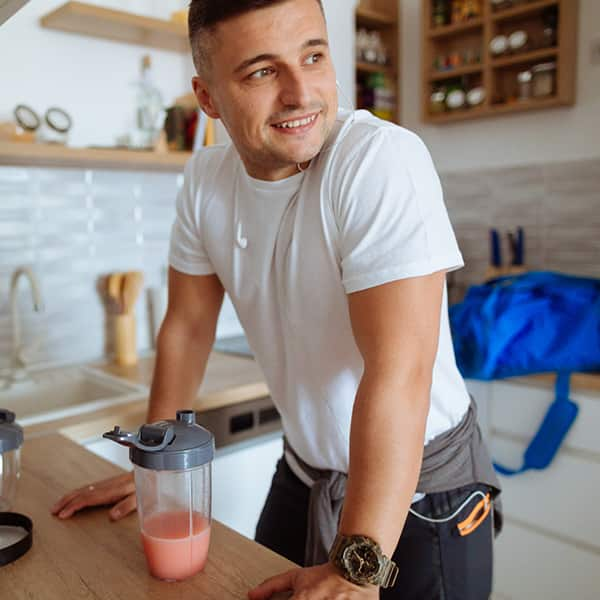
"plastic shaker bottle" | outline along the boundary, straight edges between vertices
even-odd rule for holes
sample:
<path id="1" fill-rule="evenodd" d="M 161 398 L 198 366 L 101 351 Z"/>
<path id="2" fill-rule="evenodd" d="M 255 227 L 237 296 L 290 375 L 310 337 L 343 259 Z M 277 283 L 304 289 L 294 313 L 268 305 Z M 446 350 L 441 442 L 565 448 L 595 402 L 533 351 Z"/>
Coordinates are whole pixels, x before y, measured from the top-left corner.
<path id="1" fill-rule="evenodd" d="M 14 413 L 6 409 L 0 409 L 0 567 L 9 564 L 24 555 L 32 547 L 32 522 L 27 516 L 12 512 L 5 512 L 11 510 L 15 501 L 18 481 L 20 476 L 20 453 L 24 438 L 23 430 L 16 422 Z"/>
<path id="2" fill-rule="evenodd" d="M 102 436 L 130 448 L 129 456 L 134 468 L 138 512 L 143 546 L 150 573 L 157 578 L 170 581 L 183 580 L 201 571 L 205 566 L 209 548 L 211 517 L 211 466 L 214 455 L 214 437 L 210 432 L 196 423 L 194 410 L 179 410 L 175 420 L 168 420 L 142 426 L 137 433 L 123 431 L 117 426 Z"/>

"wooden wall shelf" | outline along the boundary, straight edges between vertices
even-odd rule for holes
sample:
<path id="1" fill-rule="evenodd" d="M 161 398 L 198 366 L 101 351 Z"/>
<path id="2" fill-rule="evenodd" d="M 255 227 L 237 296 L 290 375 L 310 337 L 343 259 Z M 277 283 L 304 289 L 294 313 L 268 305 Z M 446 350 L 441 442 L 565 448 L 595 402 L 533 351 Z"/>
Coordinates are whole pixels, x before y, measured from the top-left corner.
<path id="1" fill-rule="evenodd" d="M 396 19 L 387 12 L 385 12 L 368 7 L 362 3 L 357 7 L 356 14 L 356 19 L 359 26 L 369 27 L 396 26 Z"/>
<path id="2" fill-rule="evenodd" d="M 367 108 L 379 116 L 399 123 L 401 117 L 399 84 L 400 80 L 400 26 L 399 3 L 395 0 L 360 0 L 355 14 L 356 30 L 362 29 L 378 32 L 387 51 L 388 64 L 382 65 L 357 60 L 356 67 L 357 96 L 356 103 L 357 108 Z M 372 86 L 382 85 L 379 83 L 373 83 L 373 74 L 382 73 L 384 77 L 384 84 L 391 99 L 392 104 L 380 110 L 372 107 L 370 93 L 363 94 L 360 90 L 370 90 Z"/>
<path id="3" fill-rule="evenodd" d="M 463 23 L 438 27 L 434 29 L 430 29 L 428 35 L 431 38 L 440 38 L 458 34 L 483 28 L 483 20 L 479 18 L 473 18 Z"/>
<path id="4" fill-rule="evenodd" d="M 475 108 L 471 109 L 444 113 L 437 115 L 432 115 L 428 117 L 428 122 L 437 124 L 441 124 L 457 122 L 489 116 L 489 111 L 484 108 Z"/>
<path id="5" fill-rule="evenodd" d="M 42 26 L 46 28 L 69 32 L 132 44 L 185 53 L 189 53 L 189 46 L 187 36 L 187 27 L 180 23 L 148 17 L 74 1 L 70 1 L 42 17 L 40 21 Z"/>
<path id="6" fill-rule="evenodd" d="M 457 68 L 446 71 L 436 72 L 432 72 L 429 79 L 431 81 L 441 81 L 449 79 L 453 79 L 465 75 L 480 73 L 483 71 L 482 65 L 472 65 L 474 66 L 469 66 Z"/>
<path id="7" fill-rule="evenodd" d="M 519 18 L 525 15 L 538 13 L 549 7 L 559 5 L 560 0 L 540 0 L 536 1 L 531 1 L 523 5 L 508 9 L 492 12 L 491 19 L 497 22 L 499 21 Z"/>
<path id="8" fill-rule="evenodd" d="M 521 64 L 538 62 L 555 58 L 559 53 L 559 48 L 548 48 L 529 52 L 518 54 L 504 58 L 491 60 L 491 66 L 494 68 L 498 68 Z"/>
<path id="9" fill-rule="evenodd" d="M 454 123 L 469 120 L 496 116 L 509 113 L 510 114 L 550 108 L 556 108 L 564 105 L 557 97 L 550 97 L 552 98 L 532 100 L 525 102 L 516 102 L 509 104 L 494 105 L 467 109 L 444 113 L 437 115 L 429 115 L 428 120 L 429 123 L 438 124 Z"/>
<path id="10" fill-rule="evenodd" d="M 356 70 L 360 72 L 371 73 L 386 73 L 394 76 L 394 71 L 389 67 L 385 65 L 380 65 L 371 63 L 361 62 L 356 63 Z"/>
<path id="11" fill-rule="evenodd" d="M 481 15 L 464 22 L 434 27 L 432 19 L 434 0 L 421 0 L 423 20 L 422 47 L 422 118 L 427 123 L 442 124 L 507 114 L 573 105 L 576 94 L 577 43 L 579 0 L 532 0 L 504 10 L 493 11 L 489 0 L 481 0 Z M 554 92 L 549 96 L 527 99 L 526 91 L 520 90 L 517 75 L 540 63 L 556 62 Z M 467 91 L 478 87 L 483 89 L 485 99 L 481 105 L 463 110 L 447 110 L 441 113 L 430 108 L 432 92 L 442 90 L 448 92 L 459 87 Z M 489 48 L 493 38 L 499 35 L 509 36 L 516 30 L 523 30 L 528 34 L 526 50 L 516 54 L 492 55 Z M 545 29 L 553 17 L 556 23 L 556 36 L 549 48 Z M 451 70 L 437 70 L 439 65 L 449 64 L 459 65 Z M 547 13 L 554 8 L 554 16 Z M 479 59 L 481 64 L 472 64 Z"/>
<path id="12" fill-rule="evenodd" d="M 538 110 L 544 108 L 555 108 L 565 105 L 558 97 L 550 97 L 552 98 L 532 100 L 523 102 L 517 102 L 513 104 L 503 105 L 493 105 L 489 108 L 492 114 L 498 114 L 520 112 L 534 110 Z"/>
<path id="13" fill-rule="evenodd" d="M 54 144 L 32 144 L 20 142 L 0 142 L 0 166 L 19 166 L 100 169 L 139 171 L 183 172 L 184 167 L 191 154 L 186 152 L 176 152 L 161 154 L 148 151 L 136 151 L 112 149 L 70 148 Z"/>

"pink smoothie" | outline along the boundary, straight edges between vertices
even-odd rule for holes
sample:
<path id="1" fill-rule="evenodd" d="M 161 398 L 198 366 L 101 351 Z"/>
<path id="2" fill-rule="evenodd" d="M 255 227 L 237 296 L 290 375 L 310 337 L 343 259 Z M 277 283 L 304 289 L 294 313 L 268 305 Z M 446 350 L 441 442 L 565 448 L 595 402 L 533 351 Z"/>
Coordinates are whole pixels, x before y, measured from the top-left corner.
<path id="1" fill-rule="evenodd" d="M 150 572 L 155 577 L 167 580 L 180 580 L 190 577 L 203 569 L 207 559 L 210 537 L 210 525 L 207 519 L 199 513 L 190 513 L 183 511 L 160 512 L 151 516 L 144 521 L 142 532 L 142 541 Z"/>

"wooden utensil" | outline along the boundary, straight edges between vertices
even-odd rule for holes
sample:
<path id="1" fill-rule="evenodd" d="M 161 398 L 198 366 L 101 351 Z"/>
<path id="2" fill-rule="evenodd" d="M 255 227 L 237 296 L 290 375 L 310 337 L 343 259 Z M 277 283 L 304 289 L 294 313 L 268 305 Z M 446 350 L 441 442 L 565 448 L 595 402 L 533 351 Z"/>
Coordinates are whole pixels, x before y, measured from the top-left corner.
<path id="1" fill-rule="evenodd" d="M 123 277 L 123 273 L 112 273 L 108 275 L 107 289 L 109 306 L 110 311 L 114 314 L 118 314 L 122 312 L 122 295 L 121 293 Z"/>
<path id="2" fill-rule="evenodd" d="M 114 359 L 116 363 L 121 366 L 130 366 L 136 364 L 138 359 L 137 352 L 136 318 L 132 311 L 131 313 L 118 314 L 114 318 Z"/>
<path id="3" fill-rule="evenodd" d="M 124 274 L 123 278 L 121 296 L 122 301 L 123 313 L 128 314 L 133 313 L 138 297 L 143 286 L 143 274 L 139 271 L 131 271 Z"/>

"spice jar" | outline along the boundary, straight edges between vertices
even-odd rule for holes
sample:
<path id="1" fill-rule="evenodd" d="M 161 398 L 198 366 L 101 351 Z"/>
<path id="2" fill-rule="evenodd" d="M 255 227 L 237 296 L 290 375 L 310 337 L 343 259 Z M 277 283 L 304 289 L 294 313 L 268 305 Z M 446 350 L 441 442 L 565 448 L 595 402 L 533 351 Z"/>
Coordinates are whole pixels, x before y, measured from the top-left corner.
<path id="1" fill-rule="evenodd" d="M 541 98 L 553 95 L 555 90 L 555 84 L 556 62 L 549 62 L 536 65 L 531 69 L 533 78 L 532 81 L 532 90 L 534 98 Z"/>
<path id="2" fill-rule="evenodd" d="M 431 94 L 430 101 L 430 114 L 437 114 L 445 112 L 446 107 L 445 104 L 446 94 L 442 91 L 436 91 Z"/>
<path id="3" fill-rule="evenodd" d="M 532 76 L 532 72 L 529 70 L 520 72 L 517 76 L 519 94 L 518 99 L 520 101 L 526 101 L 531 98 Z"/>
<path id="4" fill-rule="evenodd" d="M 449 10 L 449 3 L 445 0 L 435 0 L 433 7 L 432 18 L 434 28 L 448 24 Z"/>
<path id="5" fill-rule="evenodd" d="M 466 95 L 463 89 L 459 87 L 455 87 L 449 91 L 446 97 L 446 106 L 451 110 L 455 110 L 460 109 L 464 107 L 466 102 Z"/>

